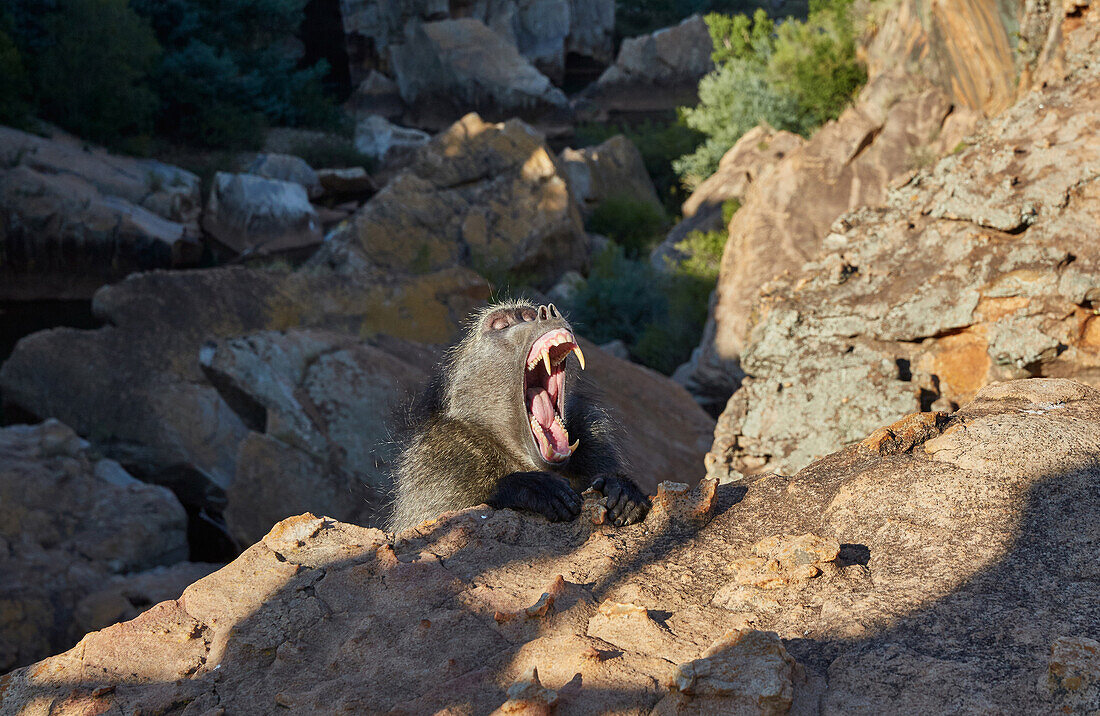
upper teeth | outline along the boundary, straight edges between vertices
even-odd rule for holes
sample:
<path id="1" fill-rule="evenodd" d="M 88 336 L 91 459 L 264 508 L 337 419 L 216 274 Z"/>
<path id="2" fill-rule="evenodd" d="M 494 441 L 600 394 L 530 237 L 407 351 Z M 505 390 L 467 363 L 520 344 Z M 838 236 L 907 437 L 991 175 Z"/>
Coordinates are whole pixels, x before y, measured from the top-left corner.
<path id="1" fill-rule="evenodd" d="M 572 336 L 564 330 L 550 337 L 539 353 L 528 362 L 527 369 L 532 369 L 541 361 L 544 365 L 548 375 L 552 373 L 552 366 L 560 365 L 567 357 L 568 353 L 563 354 L 554 360 L 550 354 L 550 349 L 564 343 L 573 344 L 572 352 L 577 356 L 581 369 L 585 370 L 585 361 L 583 353 L 578 345 L 574 344 Z"/>

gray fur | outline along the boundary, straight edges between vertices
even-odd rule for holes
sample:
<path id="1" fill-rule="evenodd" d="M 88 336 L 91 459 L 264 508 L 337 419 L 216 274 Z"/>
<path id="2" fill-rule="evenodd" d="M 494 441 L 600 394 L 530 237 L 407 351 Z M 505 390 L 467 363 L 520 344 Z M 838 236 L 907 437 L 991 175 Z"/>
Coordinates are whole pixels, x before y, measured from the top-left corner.
<path id="1" fill-rule="evenodd" d="M 580 439 L 580 445 L 565 464 L 556 465 L 543 460 L 531 435 L 524 393 L 524 365 L 532 343 L 546 331 L 559 327 L 573 330 L 553 307 L 539 307 L 527 301 L 511 301 L 487 307 L 472 316 L 463 339 L 448 352 L 426 392 L 409 418 L 407 442 L 395 468 L 395 501 L 389 529 L 400 532 L 445 512 L 485 503 L 539 511 L 554 519 L 551 508 L 529 506 L 514 496 L 515 491 L 526 492 L 541 479 L 556 490 L 561 520 L 579 512 L 579 494 L 600 476 L 627 482 L 624 489 L 635 501 L 623 500 L 623 522 L 630 522 L 630 510 L 636 507 L 635 518 L 645 516 L 644 497 L 625 475 L 625 464 L 616 437 L 616 425 L 595 399 L 590 385 L 583 380 L 576 357 L 566 358 L 564 420 L 571 440 Z M 511 311 L 517 321 L 507 329 L 493 330 L 490 322 Z M 523 311 L 535 311 L 539 318 L 525 323 L 520 317 Z M 569 482 L 554 479 L 554 474 Z"/>

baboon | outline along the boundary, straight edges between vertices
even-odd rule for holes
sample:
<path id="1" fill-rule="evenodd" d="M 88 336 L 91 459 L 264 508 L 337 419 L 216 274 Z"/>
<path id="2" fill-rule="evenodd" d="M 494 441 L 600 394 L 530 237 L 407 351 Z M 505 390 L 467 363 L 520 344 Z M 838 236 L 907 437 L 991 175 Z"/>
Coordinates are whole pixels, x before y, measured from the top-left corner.
<path id="1" fill-rule="evenodd" d="M 511 301 L 490 306 L 472 316 L 465 336 L 450 350 L 437 369 L 429 387 L 408 416 L 406 443 L 394 471 L 396 497 L 389 526 L 392 531 L 407 529 L 446 511 L 487 503 L 494 508 L 510 508 L 538 513 L 555 522 L 576 519 L 583 504 L 579 493 L 592 485 L 607 496 L 608 519 L 619 526 L 641 521 L 649 509 L 649 500 L 629 477 L 616 437 L 616 426 L 568 359 L 571 354 L 582 371 L 585 359 L 568 322 L 553 304 L 537 306 L 527 301 Z"/>

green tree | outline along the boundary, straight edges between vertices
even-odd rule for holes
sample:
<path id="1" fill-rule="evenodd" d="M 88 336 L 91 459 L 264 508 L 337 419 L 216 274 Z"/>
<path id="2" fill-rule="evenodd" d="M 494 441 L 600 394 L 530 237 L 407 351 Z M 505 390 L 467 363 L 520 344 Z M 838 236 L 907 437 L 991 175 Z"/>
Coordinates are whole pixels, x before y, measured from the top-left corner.
<path id="1" fill-rule="evenodd" d="M 159 125 L 164 134 L 190 144 L 227 147 L 258 145 L 266 123 L 296 126 L 335 124 L 339 115 L 334 105 L 322 91 L 320 81 L 328 66 L 322 62 L 308 68 L 298 68 L 301 50 L 294 38 L 301 23 L 306 0 L 131 0 L 135 9 L 150 21 L 166 51 L 155 80 L 164 108 Z"/>
<path id="2" fill-rule="evenodd" d="M 160 48 L 149 25 L 128 7 L 126 0 L 59 0 L 53 8 L 37 16 L 27 13 L 37 36 L 28 36 L 30 47 L 41 49 L 29 62 L 39 110 L 43 115 L 83 137 L 108 143 L 148 131 L 157 106 L 157 98 L 148 85 L 149 73 L 160 55 Z"/>
<path id="3" fill-rule="evenodd" d="M 4 18 L 0 17 L 0 123 L 17 125 L 24 122 L 31 109 L 28 100 L 30 85 L 18 49 L 5 30 Z"/>

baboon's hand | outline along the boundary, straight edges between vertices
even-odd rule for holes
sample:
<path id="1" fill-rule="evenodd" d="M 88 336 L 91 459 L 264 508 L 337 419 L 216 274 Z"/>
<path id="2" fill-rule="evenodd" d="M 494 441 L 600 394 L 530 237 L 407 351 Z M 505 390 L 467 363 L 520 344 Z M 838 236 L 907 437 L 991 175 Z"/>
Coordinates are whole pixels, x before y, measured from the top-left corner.
<path id="1" fill-rule="evenodd" d="M 622 526 L 637 523 L 644 519 L 650 508 L 650 500 L 631 479 L 625 476 L 608 474 L 596 478 L 592 483 L 591 487 L 601 492 L 607 499 L 608 518 L 615 526 Z"/>
<path id="2" fill-rule="evenodd" d="M 511 473 L 502 480 L 495 495 L 487 503 L 496 508 L 510 508 L 529 511 L 542 515 L 552 522 L 573 520 L 579 515 L 583 500 L 566 479 L 553 473 L 536 471 Z"/>

